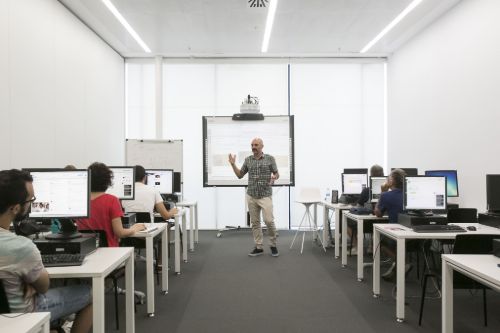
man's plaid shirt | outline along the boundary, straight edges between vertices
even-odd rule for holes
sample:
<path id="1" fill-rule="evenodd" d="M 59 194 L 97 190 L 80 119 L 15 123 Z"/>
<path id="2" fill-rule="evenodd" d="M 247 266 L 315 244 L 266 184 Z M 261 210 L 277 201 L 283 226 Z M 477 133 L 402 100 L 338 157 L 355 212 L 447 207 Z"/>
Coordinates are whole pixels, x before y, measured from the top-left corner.
<path id="1" fill-rule="evenodd" d="M 272 188 L 269 184 L 271 179 L 271 174 L 278 172 L 277 166 L 273 156 L 266 154 L 263 154 L 258 160 L 252 155 L 246 158 L 241 169 L 241 175 L 243 176 L 248 172 L 248 183 L 247 194 L 254 198 L 260 198 L 267 197 L 272 195 Z"/>

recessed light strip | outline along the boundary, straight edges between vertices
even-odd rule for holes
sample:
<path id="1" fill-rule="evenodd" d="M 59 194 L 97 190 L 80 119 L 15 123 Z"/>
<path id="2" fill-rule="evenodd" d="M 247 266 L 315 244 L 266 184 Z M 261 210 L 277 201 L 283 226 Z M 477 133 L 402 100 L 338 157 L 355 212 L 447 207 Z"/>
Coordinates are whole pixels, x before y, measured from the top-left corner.
<path id="1" fill-rule="evenodd" d="M 266 24 L 263 41 L 261 52 L 266 53 L 268 49 L 269 42 L 274 21 L 278 0 L 271 0 L 270 3 L 268 11 L 267 19 L 266 20 Z"/>
<path id="2" fill-rule="evenodd" d="M 142 47 L 145 52 L 150 53 L 152 52 L 149 48 L 131 26 L 111 2 L 110 0 L 102 0 L 102 1 L 118 20 L 125 28 L 138 44 Z"/>
<path id="3" fill-rule="evenodd" d="M 359 52 L 361 53 L 365 53 L 395 26 L 408 14 L 419 5 L 422 1 L 423 0 L 414 0 L 391 22 L 372 40 Z"/>

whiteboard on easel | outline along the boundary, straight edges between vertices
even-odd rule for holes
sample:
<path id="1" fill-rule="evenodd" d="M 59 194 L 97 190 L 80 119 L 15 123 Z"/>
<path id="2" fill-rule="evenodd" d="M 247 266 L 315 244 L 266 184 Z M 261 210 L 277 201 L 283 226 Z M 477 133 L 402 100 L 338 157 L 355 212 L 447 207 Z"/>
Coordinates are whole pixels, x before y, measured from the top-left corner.
<path id="1" fill-rule="evenodd" d="M 126 157 L 127 165 L 141 165 L 147 169 L 172 169 L 176 172 L 181 172 L 182 176 L 183 166 L 183 140 L 144 140 L 126 139 Z"/>

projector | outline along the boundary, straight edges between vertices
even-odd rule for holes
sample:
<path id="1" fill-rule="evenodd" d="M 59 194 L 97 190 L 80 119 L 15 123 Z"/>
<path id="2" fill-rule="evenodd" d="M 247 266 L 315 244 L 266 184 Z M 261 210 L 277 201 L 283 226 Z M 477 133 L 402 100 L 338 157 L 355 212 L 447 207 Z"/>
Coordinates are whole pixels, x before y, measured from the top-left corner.
<path id="1" fill-rule="evenodd" d="M 233 114 L 232 120 L 263 120 L 264 116 L 260 112 L 260 107 L 258 98 L 247 95 L 240 106 L 240 113 Z"/>

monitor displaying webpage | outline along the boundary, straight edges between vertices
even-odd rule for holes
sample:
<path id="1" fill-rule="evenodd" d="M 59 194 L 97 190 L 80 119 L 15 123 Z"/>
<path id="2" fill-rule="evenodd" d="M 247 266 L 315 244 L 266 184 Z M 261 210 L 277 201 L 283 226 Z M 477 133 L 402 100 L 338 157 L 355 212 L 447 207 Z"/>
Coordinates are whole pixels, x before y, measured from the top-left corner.
<path id="1" fill-rule="evenodd" d="M 344 194 L 359 194 L 361 193 L 363 189 L 367 187 L 367 174 L 342 174 L 343 195 Z"/>
<path id="2" fill-rule="evenodd" d="M 160 194 L 173 194 L 173 170 L 169 169 L 162 169 L 164 170 L 156 169 L 146 169 L 147 181 L 147 185 L 152 186 L 158 190 L 159 190 Z"/>
<path id="3" fill-rule="evenodd" d="M 373 202 L 378 202 L 379 199 L 382 192 L 382 188 L 381 190 L 382 185 L 386 183 L 387 181 L 387 177 L 371 177 L 371 186 L 370 184 L 371 200 Z"/>
<path id="4" fill-rule="evenodd" d="M 87 170 L 62 170 L 60 171 L 29 171 L 33 179 L 33 186 L 36 199 L 31 205 L 31 211 L 29 215 L 30 218 L 76 218 L 89 216 L 89 174 Z"/>
<path id="5" fill-rule="evenodd" d="M 122 200 L 130 200 L 134 199 L 134 193 L 135 195 L 134 186 L 135 182 L 134 167 L 109 167 L 113 174 L 113 180 L 112 185 L 107 189 L 106 193 L 114 195 Z"/>
<path id="6" fill-rule="evenodd" d="M 405 209 L 425 210 L 442 209 L 446 209 L 446 177 L 405 177 Z"/>

